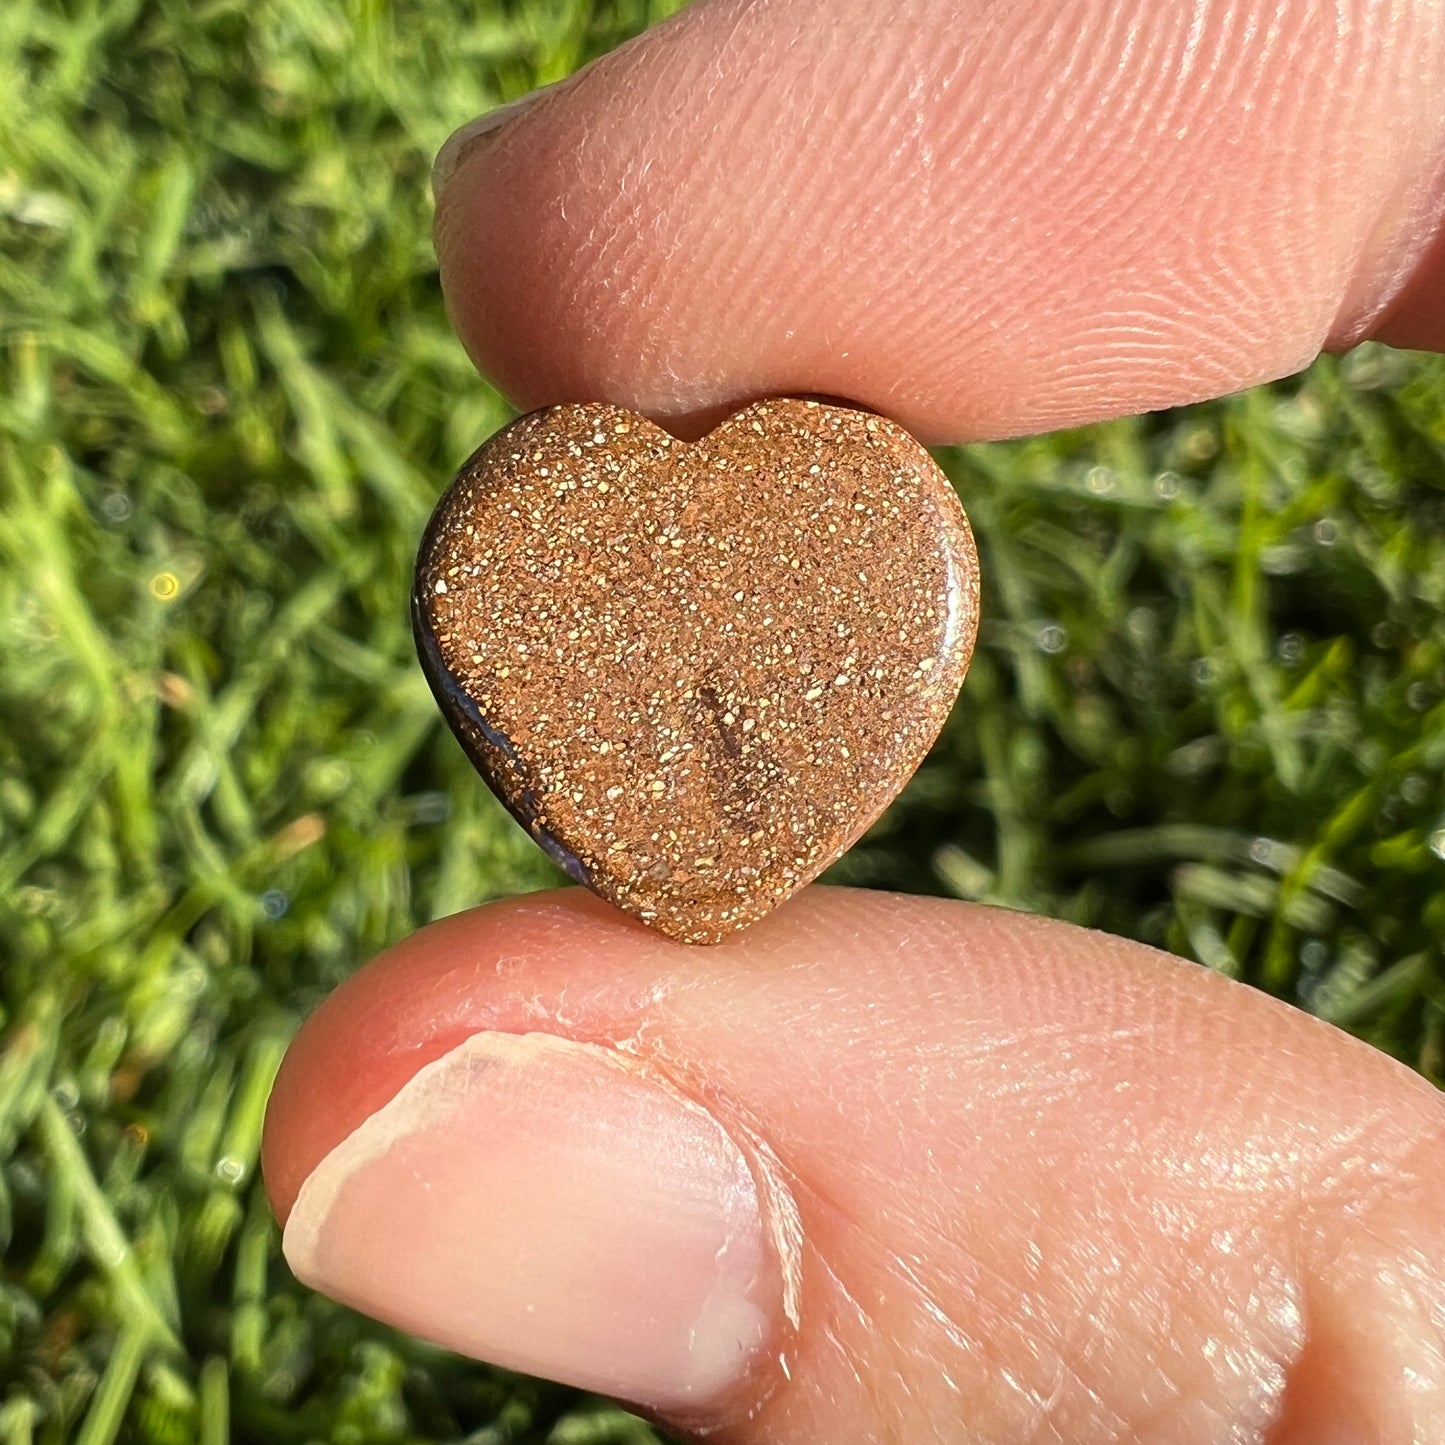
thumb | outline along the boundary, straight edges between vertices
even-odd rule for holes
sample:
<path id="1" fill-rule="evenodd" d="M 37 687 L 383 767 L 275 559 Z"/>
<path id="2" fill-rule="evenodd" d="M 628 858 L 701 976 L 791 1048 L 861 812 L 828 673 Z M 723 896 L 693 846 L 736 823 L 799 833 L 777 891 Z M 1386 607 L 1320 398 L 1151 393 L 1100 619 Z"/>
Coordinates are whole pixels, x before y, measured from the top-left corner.
<path id="1" fill-rule="evenodd" d="M 522 406 L 603 399 L 695 426 L 757 395 L 809 392 L 842 396 L 888 414 L 929 442 L 1025 433 L 1201 399 L 1295 371 L 1321 350 L 1377 335 L 1406 344 L 1445 346 L 1445 238 L 1430 252 L 1445 213 L 1445 7 L 1432 0 L 1042 0 L 1028 5 L 972 0 L 703 0 L 604 59 L 487 134 L 464 133 L 439 157 L 438 255 L 453 320 L 477 364 Z"/>
<path id="2" fill-rule="evenodd" d="M 577 891 L 512 900 L 427 928 L 348 982 L 307 1024 L 285 1063 L 267 1119 L 266 1172 L 296 1273 L 341 1300 L 451 1348 L 630 1400 L 683 1431 L 775 1445 L 913 1440 L 1277 1445 L 1445 1439 L 1445 1207 L 1440 1196 L 1445 1112 L 1425 1082 L 1353 1040 L 1246 989 L 1142 947 L 1038 919 L 929 900 L 812 888 L 736 940 L 702 951 L 654 937 Z"/>

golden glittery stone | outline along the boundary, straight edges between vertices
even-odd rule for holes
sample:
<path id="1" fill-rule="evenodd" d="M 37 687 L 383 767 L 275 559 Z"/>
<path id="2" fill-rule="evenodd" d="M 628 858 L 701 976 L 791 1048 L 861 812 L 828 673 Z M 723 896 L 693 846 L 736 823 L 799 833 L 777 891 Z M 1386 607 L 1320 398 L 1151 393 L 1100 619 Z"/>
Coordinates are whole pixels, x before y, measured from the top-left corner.
<path id="1" fill-rule="evenodd" d="M 711 943 L 764 915 L 842 854 L 896 796 L 935 739 L 964 678 L 978 626 L 978 565 L 972 534 L 955 493 L 924 448 L 894 423 L 859 410 L 785 398 L 750 405 L 695 444 L 682 443 L 640 416 L 603 403 L 559 406 L 527 415 L 493 437 L 468 461 L 437 507 L 421 547 L 412 609 L 420 656 L 441 708 L 473 762 L 512 813 L 571 876 L 652 927 L 686 942 Z"/>

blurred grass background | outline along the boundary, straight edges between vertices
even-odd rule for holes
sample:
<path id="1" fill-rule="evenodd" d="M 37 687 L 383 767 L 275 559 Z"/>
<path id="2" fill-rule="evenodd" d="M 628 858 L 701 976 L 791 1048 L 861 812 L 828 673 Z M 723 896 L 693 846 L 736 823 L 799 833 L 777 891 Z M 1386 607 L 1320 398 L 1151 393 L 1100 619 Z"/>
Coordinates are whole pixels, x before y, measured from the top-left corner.
<path id="1" fill-rule="evenodd" d="M 429 244 L 429 157 L 455 123 L 570 69 L 673 8 L 633 0 L 4 0 L 0 14 L 0 478 L 0 1442 L 646 1441 L 648 1429 L 613 1408 L 451 1359 L 314 1298 L 288 1277 L 256 1175 L 268 1083 L 301 1016 L 370 954 L 432 917 L 555 880 L 549 865 L 477 783 L 439 722 L 412 656 L 405 601 L 418 529 L 454 466 L 506 417 L 446 330 Z M 984 550 L 988 619 L 965 696 L 930 762 L 834 878 L 1040 909 L 1163 944 L 1352 1028 L 1439 1082 L 1445 1072 L 1445 365 L 1368 348 L 1286 384 L 1216 404 L 1049 438 L 947 454 Z"/>

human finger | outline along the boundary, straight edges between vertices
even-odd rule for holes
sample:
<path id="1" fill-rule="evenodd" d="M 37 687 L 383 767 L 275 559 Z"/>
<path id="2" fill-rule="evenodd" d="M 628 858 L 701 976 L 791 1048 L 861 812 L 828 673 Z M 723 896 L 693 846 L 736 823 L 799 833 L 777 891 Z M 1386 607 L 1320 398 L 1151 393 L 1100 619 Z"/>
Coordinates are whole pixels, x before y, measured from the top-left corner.
<path id="1" fill-rule="evenodd" d="M 838 395 L 891 415 L 928 442 L 1023 434 L 1197 400 L 1297 371 L 1320 351 L 1376 335 L 1414 345 L 1445 345 L 1445 239 L 1431 249 L 1445 216 L 1445 8 L 1423 0 L 1209 0 L 1055 0 L 1030 6 L 982 0 L 701 0 L 489 130 L 462 135 L 441 157 L 436 237 L 444 289 L 458 331 L 481 370 L 524 408 L 571 400 L 608 400 L 641 410 L 687 434 L 758 394 Z"/>
<path id="2" fill-rule="evenodd" d="M 1133 944 L 1045 920 L 935 900 L 812 888 L 728 944 L 699 950 L 660 939 L 578 891 L 513 899 L 426 928 L 351 979 L 307 1024 L 281 1071 L 268 1122 L 265 1170 L 293 1268 L 316 1287 L 387 1321 L 469 1354 L 625 1398 L 677 1428 L 747 1445 L 894 1440 L 1285 1445 L 1445 1439 L 1445 1108 L 1426 1082 L 1344 1034 L 1202 969 Z"/>

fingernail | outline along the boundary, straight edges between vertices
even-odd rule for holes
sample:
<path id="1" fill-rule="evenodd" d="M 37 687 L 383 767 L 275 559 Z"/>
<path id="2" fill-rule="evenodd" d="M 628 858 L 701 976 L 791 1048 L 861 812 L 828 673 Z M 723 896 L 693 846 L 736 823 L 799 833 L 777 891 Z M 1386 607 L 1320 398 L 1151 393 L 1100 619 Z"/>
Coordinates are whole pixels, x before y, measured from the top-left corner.
<path id="1" fill-rule="evenodd" d="M 709 1113 L 628 1055 L 547 1035 L 481 1033 L 425 1067 L 387 1104 L 327 1155 L 303 1186 L 284 1230 L 283 1253 L 300 1280 L 359 1311 L 461 1353 L 666 1412 L 702 1409 L 727 1399 L 749 1373 L 782 1310 L 783 1280 L 766 1241 L 757 1185 L 740 1147 Z"/>
<path id="2" fill-rule="evenodd" d="M 432 171 L 432 187 L 434 199 L 439 201 L 446 187 L 468 157 L 489 137 L 534 105 L 542 96 L 567 84 L 573 77 L 569 77 L 535 89 L 513 101 L 493 109 L 461 126 L 444 142 L 435 159 Z"/>

